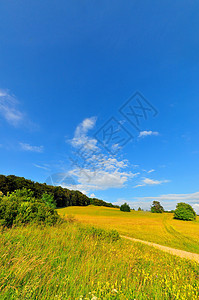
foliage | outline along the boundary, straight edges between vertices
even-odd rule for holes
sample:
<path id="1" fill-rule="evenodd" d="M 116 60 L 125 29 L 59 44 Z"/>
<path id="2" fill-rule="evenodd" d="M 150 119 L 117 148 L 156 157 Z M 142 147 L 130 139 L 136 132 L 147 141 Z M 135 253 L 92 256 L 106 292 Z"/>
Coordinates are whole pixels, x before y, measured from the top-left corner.
<path id="1" fill-rule="evenodd" d="M 43 224 L 54 225 L 60 218 L 54 208 L 48 203 L 43 201 L 42 199 L 40 200 L 33 197 L 33 192 L 24 188 L 21 190 L 17 190 L 11 193 L 7 193 L 7 196 L 0 197 L 0 224 L 3 226 L 10 227 L 14 224 L 25 224 L 32 223 Z M 45 194 L 45 199 L 47 198 Z"/>
<path id="2" fill-rule="evenodd" d="M 140 206 L 138 209 L 138 211 L 143 211 Z"/>
<path id="3" fill-rule="evenodd" d="M 9 229 L 5 229 L 1 235 L 0 244 L 0 299 L 18 300 L 25 299 L 38 299 L 42 300 L 51 299 L 74 299 L 83 300 L 88 299 L 118 300 L 126 299 L 147 300 L 151 299 L 178 300 L 199 300 L 199 264 L 164 253 L 146 245 L 135 243 L 121 239 L 115 242 L 105 239 L 96 238 L 86 232 L 81 231 L 77 223 L 71 224 L 67 223 L 58 226 L 39 228 L 35 226 L 28 226 Z"/>
<path id="4" fill-rule="evenodd" d="M 54 207 L 54 203 L 58 209 L 59 207 L 78 206 L 86 206 L 92 204 L 97 206 L 116 207 L 120 207 L 109 203 L 102 200 L 94 198 L 90 198 L 85 195 L 79 191 L 75 191 L 64 188 L 60 186 L 52 186 L 45 183 L 40 183 L 29 180 L 24 178 L 25 177 L 20 177 L 12 175 L 4 176 L 6 175 L 0 175 L 0 191 L 4 194 L 10 193 L 16 190 L 24 188 L 29 189 L 33 192 L 33 196 L 38 199 L 45 198 L 50 207 Z M 54 198 L 54 202 L 52 199 L 50 195 Z M 0 195 L 1 197 L 1 192 Z"/>
<path id="5" fill-rule="evenodd" d="M 56 205 L 53 194 L 48 194 L 45 192 L 42 196 L 42 200 L 41 198 L 42 202 L 43 202 L 48 206 L 54 209 L 56 208 Z"/>
<path id="6" fill-rule="evenodd" d="M 112 203 L 108 203 L 102 200 L 95 198 L 90 198 L 90 203 L 91 205 L 100 206 L 110 207 L 115 208 L 119 208 L 119 206 L 117 205 L 113 205 Z"/>
<path id="7" fill-rule="evenodd" d="M 160 203 L 159 201 L 153 201 L 153 203 L 151 207 L 151 212 L 154 213 L 163 213 L 164 212 L 164 208 L 163 207 Z"/>
<path id="8" fill-rule="evenodd" d="M 196 214 L 194 210 L 191 205 L 190 205 L 182 202 L 177 204 L 176 209 L 174 212 L 174 218 L 177 219 L 181 220 L 192 221 L 196 219 Z"/>
<path id="9" fill-rule="evenodd" d="M 130 207 L 127 203 L 123 203 L 125 204 L 121 205 L 120 210 L 124 212 L 130 212 Z"/>
<path id="10" fill-rule="evenodd" d="M 90 198 L 78 191 L 72 191 L 67 189 L 60 186 L 54 186 L 48 185 L 45 183 L 40 183 L 29 180 L 24 178 L 25 177 L 20 177 L 12 175 L 4 176 L 6 175 L 0 175 L 0 192 L 1 190 L 5 196 L 8 192 L 10 193 L 15 191 L 16 190 L 20 189 L 20 190 L 24 188 L 29 189 L 33 192 L 33 196 L 38 199 L 41 199 L 44 193 L 48 194 L 49 195 L 53 195 L 56 206 L 57 207 L 63 207 L 75 205 L 81 206 L 85 206 L 90 204 Z"/>

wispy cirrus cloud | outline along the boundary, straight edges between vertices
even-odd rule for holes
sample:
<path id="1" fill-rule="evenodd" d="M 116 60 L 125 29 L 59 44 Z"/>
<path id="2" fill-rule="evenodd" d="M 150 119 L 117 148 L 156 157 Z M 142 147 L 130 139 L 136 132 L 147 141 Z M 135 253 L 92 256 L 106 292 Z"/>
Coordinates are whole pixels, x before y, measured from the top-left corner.
<path id="1" fill-rule="evenodd" d="M 10 91 L 2 90 L 0 88 L 0 115 L 11 125 L 16 126 L 20 124 L 23 120 L 25 115 L 24 114 L 23 112 L 19 110 L 18 105 L 19 107 L 19 103 L 15 96 L 10 93 L 8 92 Z"/>
<path id="2" fill-rule="evenodd" d="M 155 171 L 156 170 L 152 169 L 148 171 L 147 172 L 147 173 L 151 173 Z"/>
<path id="3" fill-rule="evenodd" d="M 13 94 L 8 90 L 6 90 L 0 89 L 0 118 L 4 119 L 9 125 L 16 127 L 21 127 L 23 124 L 23 127 L 27 128 L 32 131 L 38 130 L 39 126 L 30 120 L 26 113 L 21 109 L 20 104 L 20 103 L 14 94 Z"/>
<path id="4" fill-rule="evenodd" d="M 159 132 L 155 131 L 141 131 L 138 137 L 141 138 L 143 138 L 149 136 L 158 136 L 159 134 Z"/>
<path id="5" fill-rule="evenodd" d="M 169 180 L 156 180 L 148 178 L 143 178 L 140 183 L 141 184 L 139 184 L 133 187 L 135 188 L 144 186 L 153 185 L 158 185 L 160 184 L 169 182 Z"/>
<path id="6" fill-rule="evenodd" d="M 22 150 L 32 152 L 42 153 L 44 151 L 44 147 L 42 146 L 34 146 L 27 143 L 24 143 L 20 142 L 19 144 Z"/>
<path id="7" fill-rule="evenodd" d="M 42 169 L 48 171 L 50 170 L 49 165 L 46 164 L 44 165 L 33 164 L 33 166 L 35 166 L 37 168 Z"/>
<path id="8" fill-rule="evenodd" d="M 155 169 L 153 169 L 147 170 L 143 169 L 144 172 L 149 173 L 155 172 Z"/>

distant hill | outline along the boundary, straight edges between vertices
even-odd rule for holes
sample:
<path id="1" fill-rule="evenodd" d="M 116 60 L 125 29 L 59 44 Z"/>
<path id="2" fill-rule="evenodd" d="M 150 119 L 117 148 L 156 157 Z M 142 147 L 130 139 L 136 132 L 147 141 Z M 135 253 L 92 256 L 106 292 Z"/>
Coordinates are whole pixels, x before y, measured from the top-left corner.
<path id="1" fill-rule="evenodd" d="M 43 193 L 53 194 L 56 203 L 57 209 L 58 207 L 77 206 L 86 206 L 91 204 L 93 205 L 111 207 L 117 207 L 112 204 L 96 198 L 90 198 L 79 191 L 75 190 L 70 190 L 66 188 L 62 188 L 61 186 L 56 186 L 48 185 L 45 183 L 40 183 L 27 179 L 13 175 L 4 176 L 6 175 L 0 175 L 0 190 L 3 194 L 7 195 L 7 192 L 12 192 L 18 189 L 26 188 L 31 189 L 34 193 L 34 197 L 38 198 L 38 199 L 42 197 Z"/>

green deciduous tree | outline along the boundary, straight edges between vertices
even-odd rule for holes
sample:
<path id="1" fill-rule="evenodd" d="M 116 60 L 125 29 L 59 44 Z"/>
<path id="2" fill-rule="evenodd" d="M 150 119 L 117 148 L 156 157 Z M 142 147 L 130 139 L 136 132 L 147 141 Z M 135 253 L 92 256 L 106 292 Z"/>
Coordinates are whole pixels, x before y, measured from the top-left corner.
<path id="1" fill-rule="evenodd" d="M 163 207 L 160 203 L 160 202 L 157 201 L 153 201 L 153 203 L 151 207 L 151 212 L 154 213 L 163 213 L 164 212 L 164 208 Z"/>
<path id="2" fill-rule="evenodd" d="M 174 218 L 177 219 L 181 220 L 192 221 L 196 219 L 196 214 L 194 210 L 191 205 L 181 202 L 182 203 L 178 203 L 174 212 Z"/>
<path id="3" fill-rule="evenodd" d="M 125 204 L 121 205 L 120 210 L 126 212 L 130 212 L 130 207 L 127 203 L 123 203 Z"/>

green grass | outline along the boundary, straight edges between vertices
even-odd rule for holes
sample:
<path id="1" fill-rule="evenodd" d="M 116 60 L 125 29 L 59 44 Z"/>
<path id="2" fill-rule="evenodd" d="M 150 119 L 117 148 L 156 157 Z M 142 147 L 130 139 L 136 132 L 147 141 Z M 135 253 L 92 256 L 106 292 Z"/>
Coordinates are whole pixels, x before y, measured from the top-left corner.
<path id="1" fill-rule="evenodd" d="M 6 300 L 37 299 L 60 299 L 65 300 L 82 299 L 134 299 L 138 300 L 149 299 L 171 299 L 192 300 L 199 299 L 199 264 L 167 254 L 145 245 L 134 243 L 120 239 L 115 241 L 110 234 L 94 230 L 87 226 L 75 223 L 68 223 L 53 227 L 38 227 L 32 226 L 13 228 L 2 231 L 0 242 L 0 299 Z"/>
<path id="2" fill-rule="evenodd" d="M 199 253 L 199 216 L 195 222 L 182 221 L 173 219 L 173 214 L 169 213 L 158 214 L 147 212 L 139 212 L 135 211 L 127 212 L 121 212 L 119 209 L 102 207 L 91 206 L 83 207 L 73 206 L 65 208 L 58 209 L 58 213 L 63 216 L 65 215 L 72 214 L 78 220 L 85 223 L 92 224 L 99 227 L 105 228 L 116 229 L 121 234 L 140 239 L 152 242 L 195 253 Z"/>

